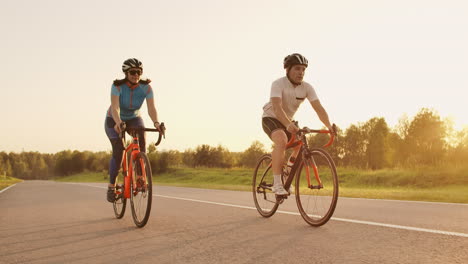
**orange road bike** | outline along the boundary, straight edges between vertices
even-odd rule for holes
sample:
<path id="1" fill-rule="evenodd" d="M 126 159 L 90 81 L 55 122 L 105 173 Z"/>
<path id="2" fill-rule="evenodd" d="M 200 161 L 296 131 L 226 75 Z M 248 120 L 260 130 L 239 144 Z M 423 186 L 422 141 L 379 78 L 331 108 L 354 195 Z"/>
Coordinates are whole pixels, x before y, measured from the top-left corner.
<path id="1" fill-rule="evenodd" d="M 123 122 L 121 138 L 125 146 L 125 132 L 129 133 L 133 139 L 131 143 L 124 150 L 122 162 L 122 178 L 117 175 L 116 182 L 116 198 L 113 204 L 114 212 L 117 219 L 121 219 L 125 214 L 127 199 L 130 199 L 133 219 L 137 227 L 141 227 L 145 226 L 150 216 L 152 200 L 152 172 L 150 163 L 146 153 L 140 151 L 139 143 L 137 135 L 139 131 L 159 132 L 159 136 L 155 146 L 159 145 L 163 136 L 165 136 L 165 128 L 164 123 L 161 123 L 160 130 L 145 128 L 126 128 Z"/>
<path id="2" fill-rule="evenodd" d="M 321 148 L 309 148 L 306 135 L 310 133 L 325 133 L 330 134 L 330 141 L 323 147 L 328 147 L 333 143 L 335 134 L 328 130 L 313 130 L 305 127 L 297 132 L 287 144 L 287 149 L 293 150 L 286 163 L 284 164 L 282 177 L 284 188 L 288 191 L 288 195 L 278 196 L 272 192 L 273 181 L 272 164 L 272 158 L 271 154 L 266 154 L 261 157 L 258 162 L 253 175 L 252 189 L 255 205 L 259 213 L 264 217 L 271 217 L 277 210 L 280 204 L 291 195 L 292 182 L 295 176 L 295 184 L 294 188 L 297 206 L 301 215 L 306 222 L 313 226 L 320 226 L 326 223 L 332 217 L 337 203 L 338 195 L 338 178 L 334 162 L 328 152 Z M 333 125 L 335 132 L 337 126 Z"/>

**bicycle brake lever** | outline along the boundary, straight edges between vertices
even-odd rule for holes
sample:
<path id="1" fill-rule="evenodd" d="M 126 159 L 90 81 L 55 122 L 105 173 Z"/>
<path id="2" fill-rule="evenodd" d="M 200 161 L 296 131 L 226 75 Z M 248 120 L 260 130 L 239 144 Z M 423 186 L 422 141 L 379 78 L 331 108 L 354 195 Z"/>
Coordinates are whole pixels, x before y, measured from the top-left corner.
<path id="1" fill-rule="evenodd" d="M 164 122 L 161 123 L 159 129 L 160 127 L 160 132 L 162 133 L 164 140 L 165 138 L 165 132 L 166 128 L 165 127 Z"/>

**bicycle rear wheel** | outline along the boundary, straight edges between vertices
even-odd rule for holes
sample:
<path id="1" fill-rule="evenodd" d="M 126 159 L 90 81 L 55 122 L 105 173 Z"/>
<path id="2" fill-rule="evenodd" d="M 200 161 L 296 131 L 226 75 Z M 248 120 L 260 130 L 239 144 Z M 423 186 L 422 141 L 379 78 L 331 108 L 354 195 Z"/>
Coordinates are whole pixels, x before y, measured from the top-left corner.
<path id="1" fill-rule="evenodd" d="M 296 196 L 296 202 L 301 215 L 306 222 L 313 226 L 320 226 L 326 223 L 332 217 L 337 203 L 338 195 L 338 179 L 334 162 L 328 153 L 322 149 L 312 149 L 310 159 L 303 160 L 296 176 L 296 182 L 295 186 Z M 317 171 L 323 186 L 320 186 L 315 176 L 314 169 L 314 163 L 317 168 L 316 173 Z M 308 179 L 308 173 L 311 185 L 309 187 Z"/>
<path id="2" fill-rule="evenodd" d="M 272 191 L 273 182 L 272 163 L 272 159 L 270 154 L 265 154 L 260 158 L 254 171 L 252 185 L 252 189 L 254 202 L 257 209 L 260 214 L 264 217 L 271 217 L 276 211 L 279 205 L 279 203 L 276 199 L 275 195 Z"/>
<path id="3" fill-rule="evenodd" d="M 151 210 L 152 200 L 152 176 L 151 167 L 146 153 L 140 152 L 133 161 L 133 177 L 135 177 L 136 186 L 134 185 L 132 180 L 131 187 L 131 203 L 133 219 L 137 227 L 141 227 L 145 226 L 149 218 Z"/>
<path id="4" fill-rule="evenodd" d="M 116 176 L 116 185 L 115 183 L 116 188 L 116 198 L 113 204 L 114 212 L 117 219 L 121 219 L 124 215 L 125 214 L 127 198 L 124 198 L 123 192 L 124 194 L 124 182 L 123 177 Z"/>

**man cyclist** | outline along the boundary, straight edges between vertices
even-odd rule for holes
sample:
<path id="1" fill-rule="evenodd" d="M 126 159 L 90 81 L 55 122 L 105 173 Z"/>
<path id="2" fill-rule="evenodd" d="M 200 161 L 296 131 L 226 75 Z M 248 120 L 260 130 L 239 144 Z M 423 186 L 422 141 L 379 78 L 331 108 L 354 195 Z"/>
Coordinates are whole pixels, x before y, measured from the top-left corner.
<path id="1" fill-rule="evenodd" d="M 264 105 L 263 109 L 262 124 L 263 129 L 274 143 L 272 154 L 272 168 L 274 177 L 273 192 L 277 195 L 287 195 L 288 193 L 284 188 L 281 179 L 282 168 L 285 155 L 286 144 L 291 138 L 292 134 L 296 133 L 299 129 L 293 121 L 293 117 L 296 112 L 303 101 L 307 98 L 313 108 L 322 122 L 329 130 L 334 132 L 327 113 L 321 104 L 313 87 L 308 83 L 303 81 L 305 71 L 308 66 L 308 62 L 305 57 L 298 53 L 294 53 L 284 58 L 283 65 L 287 75 L 272 82 L 270 97 L 270 101 Z"/>

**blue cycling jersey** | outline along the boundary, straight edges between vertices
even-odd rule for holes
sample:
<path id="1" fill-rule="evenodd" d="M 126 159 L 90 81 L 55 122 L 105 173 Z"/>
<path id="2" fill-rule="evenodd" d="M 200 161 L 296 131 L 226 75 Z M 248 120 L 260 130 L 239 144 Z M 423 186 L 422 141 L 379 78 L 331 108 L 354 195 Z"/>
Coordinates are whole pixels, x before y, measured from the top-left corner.
<path id="1" fill-rule="evenodd" d="M 145 99 L 153 99 L 153 92 L 151 86 L 148 84 L 139 83 L 135 85 L 132 85 L 127 82 L 121 85 L 117 86 L 113 84 L 111 90 L 111 95 L 119 96 L 120 108 L 120 117 L 122 121 L 126 121 L 135 118 L 139 115 L 139 111 Z M 107 117 L 112 117 L 111 108 L 109 108 L 107 112 Z"/>

